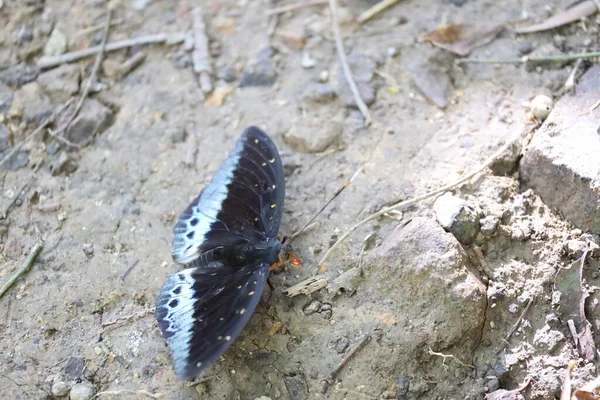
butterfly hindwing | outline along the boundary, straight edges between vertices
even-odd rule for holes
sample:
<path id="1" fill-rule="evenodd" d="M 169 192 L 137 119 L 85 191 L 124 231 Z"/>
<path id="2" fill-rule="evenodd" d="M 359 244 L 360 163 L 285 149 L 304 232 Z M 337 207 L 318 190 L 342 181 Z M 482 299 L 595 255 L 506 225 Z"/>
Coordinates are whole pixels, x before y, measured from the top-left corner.
<path id="1" fill-rule="evenodd" d="M 285 193 L 283 168 L 278 151 L 269 136 L 257 127 L 249 127 L 244 132 L 231 153 L 201 193 L 180 216 L 174 230 L 173 253 L 174 260 L 185 265 L 189 264 L 205 251 L 220 246 L 241 242 L 256 242 L 276 237 L 278 231 L 283 209 Z"/>
<path id="2" fill-rule="evenodd" d="M 224 265 L 219 268 L 190 268 L 170 276 L 162 288 L 156 303 L 156 317 L 160 328 L 171 349 L 176 375 L 181 379 L 191 379 L 218 358 L 229 348 L 248 322 L 259 302 L 269 273 L 269 265 L 261 262 L 239 268 L 232 268 Z"/>

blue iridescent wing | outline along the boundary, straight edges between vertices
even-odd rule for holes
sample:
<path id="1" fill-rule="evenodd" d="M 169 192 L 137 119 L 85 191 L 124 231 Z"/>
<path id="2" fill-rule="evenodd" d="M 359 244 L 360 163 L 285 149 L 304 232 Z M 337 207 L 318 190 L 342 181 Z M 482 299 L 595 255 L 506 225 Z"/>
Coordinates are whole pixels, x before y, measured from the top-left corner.
<path id="1" fill-rule="evenodd" d="M 263 262 L 238 268 L 223 266 L 216 268 L 190 268 L 170 276 L 162 288 L 156 303 L 156 317 L 160 328 L 171 349 L 175 371 L 178 378 L 184 380 L 191 379 L 215 361 L 229 348 L 248 322 L 259 302 L 269 273 L 269 265 Z"/>
<path id="2" fill-rule="evenodd" d="M 246 129 L 230 154 L 205 188 L 180 216 L 174 230 L 173 257 L 176 262 L 187 265 L 194 261 L 204 252 L 213 248 L 243 242 L 257 242 L 276 237 L 278 231 L 283 209 L 285 193 L 283 168 L 277 148 L 268 135 L 258 128 L 253 126 Z"/>

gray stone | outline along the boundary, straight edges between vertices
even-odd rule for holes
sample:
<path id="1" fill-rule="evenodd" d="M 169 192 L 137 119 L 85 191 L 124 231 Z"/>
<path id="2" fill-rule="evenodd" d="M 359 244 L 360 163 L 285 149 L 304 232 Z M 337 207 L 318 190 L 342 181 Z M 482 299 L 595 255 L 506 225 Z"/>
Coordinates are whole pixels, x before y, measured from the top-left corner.
<path id="1" fill-rule="evenodd" d="M 73 386 L 69 394 L 70 400 L 89 400 L 95 395 L 95 390 L 94 386 L 90 383 L 84 381 Z"/>
<path id="2" fill-rule="evenodd" d="M 255 58 L 247 63 L 242 73 L 239 85 L 240 87 L 257 86 L 271 86 L 275 81 L 277 77 L 277 72 L 273 64 L 271 59 L 273 52 L 271 48 L 267 47 L 260 50 Z"/>
<path id="3" fill-rule="evenodd" d="M 65 34 L 59 29 L 55 27 L 52 32 L 45 45 L 43 51 L 44 56 L 57 56 L 62 54 L 66 52 L 68 43 L 68 40 Z"/>
<path id="4" fill-rule="evenodd" d="M 14 116 L 21 116 L 25 122 L 31 122 L 40 123 L 52 114 L 53 108 L 52 104 L 49 98 L 41 89 L 37 82 L 31 82 L 23 86 L 15 92 L 9 115 Z"/>
<path id="5" fill-rule="evenodd" d="M 79 91 L 80 70 L 78 64 L 65 64 L 56 68 L 40 74 L 37 81 L 42 88 L 54 103 L 63 103 Z"/>
<path id="6" fill-rule="evenodd" d="M 565 337 L 563 333 L 557 330 L 554 330 L 547 324 L 543 326 L 543 327 L 536 331 L 533 342 L 536 346 L 545 348 L 547 352 L 551 353 L 555 351 L 561 343 L 565 341 Z"/>
<path id="7" fill-rule="evenodd" d="M 450 232 L 463 244 L 468 245 L 473 243 L 479 231 L 479 218 L 477 212 L 471 208 L 461 199 L 452 195 L 448 192 L 437 198 L 433 208 L 439 223 L 445 229 Z"/>
<path id="8" fill-rule="evenodd" d="M 29 28 L 31 27 L 22 26 L 21 27 L 17 33 L 17 40 L 20 42 L 28 42 L 32 41 L 34 36 L 33 33 L 33 29 Z"/>
<path id="9" fill-rule="evenodd" d="M 1 82 L 0 83 L 0 112 L 4 112 L 10 109 L 13 99 L 13 92 L 8 86 Z"/>
<path id="10" fill-rule="evenodd" d="M 17 170 L 25 167 L 29 164 L 29 160 L 28 153 L 23 151 L 20 151 L 13 155 L 4 167 L 9 170 Z M 4 158 L 3 156 L 0 158 Z M 9 153 L 9 151 L 6 152 Z"/>
<path id="11" fill-rule="evenodd" d="M 416 352 L 424 342 L 432 348 L 447 348 L 455 346 L 465 352 L 454 354 L 470 354 L 477 345 L 485 317 L 486 302 L 484 285 L 476 280 L 467 270 L 468 258 L 461 245 L 452 235 L 447 233 L 432 219 L 417 217 L 405 226 L 400 225 L 373 253 L 363 267 L 365 285 L 357 291 L 357 305 L 366 300 L 375 307 L 377 315 L 384 316 L 384 334 L 390 342 Z M 415 340 L 415 332 L 419 332 L 420 340 Z M 398 328 L 395 321 L 405 328 Z"/>
<path id="12" fill-rule="evenodd" d="M 30 82 L 36 79 L 38 75 L 38 70 L 36 66 L 22 63 L 11 66 L 4 70 L 0 71 L 0 81 L 7 85 L 11 87 L 18 87 Z"/>
<path id="13" fill-rule="evenodd" d="M 303 92 L 302 97 L 303 102 L 310 104 L 324 104 L 328 103 L 332 101 L 336 98 L 336 93 L 330 85 L 322 83 L 310 83 Z"/>
<path id="14" fill-rule="evenodd" d="M 56 381 L 52 386 L 51 390 L 53 395 L 57 397 L 63 397 L 70 393 L 69 392 L 71 388 L 68 383 L 61 381 Z"/>
<path id="15" fill-rule="evenodd" d="M 82 145 L 88 144 L 96 134 L 100 134 L 113 123 L 113 114 L 111 110 L 95 99 L 86 99 L 79 114 L 73 121 L 65 133 L 65 138 L 74 143 Z"/>
<path id="16" fill-rule="evenodd" d="M 236 80 L 237 78 L 237 73 L 235 69 L 230 66 L 226 66 L 219 69 L 218 68 L 217 74 L 217 78 L 226 82 L 232 82 Z"/>
<path id="17" fill-rule="evenodd" d="M 595 65 L 581 79 L 577 89 L 578 96 L 564 96 L 556 104 L 553 110 L 533 138 L 520 164 L 519 172 L 525 188 L 532 188 L 547 205 L 557 208 L 563 216 L 579 228 L 594 233 L 600 233 L 600 208 L 599 204 L 600 178 L 600 155 L 599 125 L 598 120 L 593 113 L 586 113 L 582 115 L 581 110 L 587 109 L 597 101 L 600 90 L 600 65 Z"/>
<path id="18" fill-rule="evenodd" d="M 343 131 L 343 124 L 336 120 L 329 120 L 327 124 L 323 125 L 322 120 L 319 116 L 312 115 L 308 115 L 294 122 L 289 131 L 284 135 L 284 139 L 288 145 L 297 151 L 307 153 L 317 153 L 325 151 L 329 147 L 335 144 L 339 139 Z"/>
<path id="19" fill-rule="evenodd" d="M 482 234 L 486 236 L 490 236 L 494 234 L 498 226 L 500 221 L 498 217 L 490 215 L 484 218 L 480 219 L 480 230 Z"/>
<path id="20" fill-rule="evenodd" d="M 317 300 L 313 300 L 312 302 L 303 309 L 303 313 L 308 316 L 309 315 L 311 315 L 319 311 L 321 307 L 321 303 Z"/>
<path id="21" fill-rule="evenodd" d="M 73 158 L 67 153 L 63 151 L 58 157 L 50 166 L 50 171 L 53 176 L 63 175 L 67 176 L 75 172 L 78 167 L 77 161 Z"/>
<path id="22" fill-rule="evenodd" d="M 4 124 L 0 123 L 0 153 L 2 153 L 10 147 L 9 138 L 9 133 Z"/>
<path id="23" fill-rule="evenodd" d="M 277 360 L 278 358 L 278 354 L 277 352 L 264 349 L 262 349 L 257 351 L 254 355 L 254 360 L 258 365 L 262 366 L 266 366 L 274 364 Z"/>

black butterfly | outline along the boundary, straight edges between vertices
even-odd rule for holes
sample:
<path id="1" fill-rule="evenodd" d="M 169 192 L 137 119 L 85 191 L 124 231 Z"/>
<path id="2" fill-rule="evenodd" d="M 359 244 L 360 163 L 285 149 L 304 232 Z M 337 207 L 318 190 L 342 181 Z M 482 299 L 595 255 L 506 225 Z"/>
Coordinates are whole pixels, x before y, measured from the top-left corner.
<path id="1" fill-rule="evenodd" d="M 292 253 L 290 247 L 276 240 L 283 209 L 285 192 L 283 167 L 277 150 L 269 136 L 257 127 L 250 127 L 245 130 L 232 151 L 210 182 L 181 215 L 174 229 L 173 257 L 176 262 L 191 267 L 168 277 L 156 302 L 156 320 L 171 349 L 176 376 L 183 380 L 192 378 L 211 364 L 228 349 L 248 322 L 259 302 L 270 270 L 289 260 L 296 266 L 301 263 Z"/>

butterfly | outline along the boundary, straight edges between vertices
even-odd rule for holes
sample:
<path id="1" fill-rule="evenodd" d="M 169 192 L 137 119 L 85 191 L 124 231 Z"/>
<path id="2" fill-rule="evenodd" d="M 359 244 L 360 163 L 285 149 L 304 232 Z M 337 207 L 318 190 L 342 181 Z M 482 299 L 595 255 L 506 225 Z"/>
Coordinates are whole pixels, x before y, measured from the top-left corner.
<path id="1" fill-rule="evenodd" d="M 300 261 L 292 252 L 290 247 L 276 239 L 283 212 L 285 189 L 283 167 L 276 146 L 267 134 L 257 127 L 251 126 L 245 130 L 232 151 L 208 184 L 181 214 L 174 228 L 172 259 L 188 268 L 168 277 L 157 298 L 155 315 L 160 329 L 170 348 L 176 375 L 181 380 L 190 380 L 213 363 L 232 345 L 250 319 L 259 302 L 270 271 L 288 260 L 294 265 L 300 265 Z"/>

